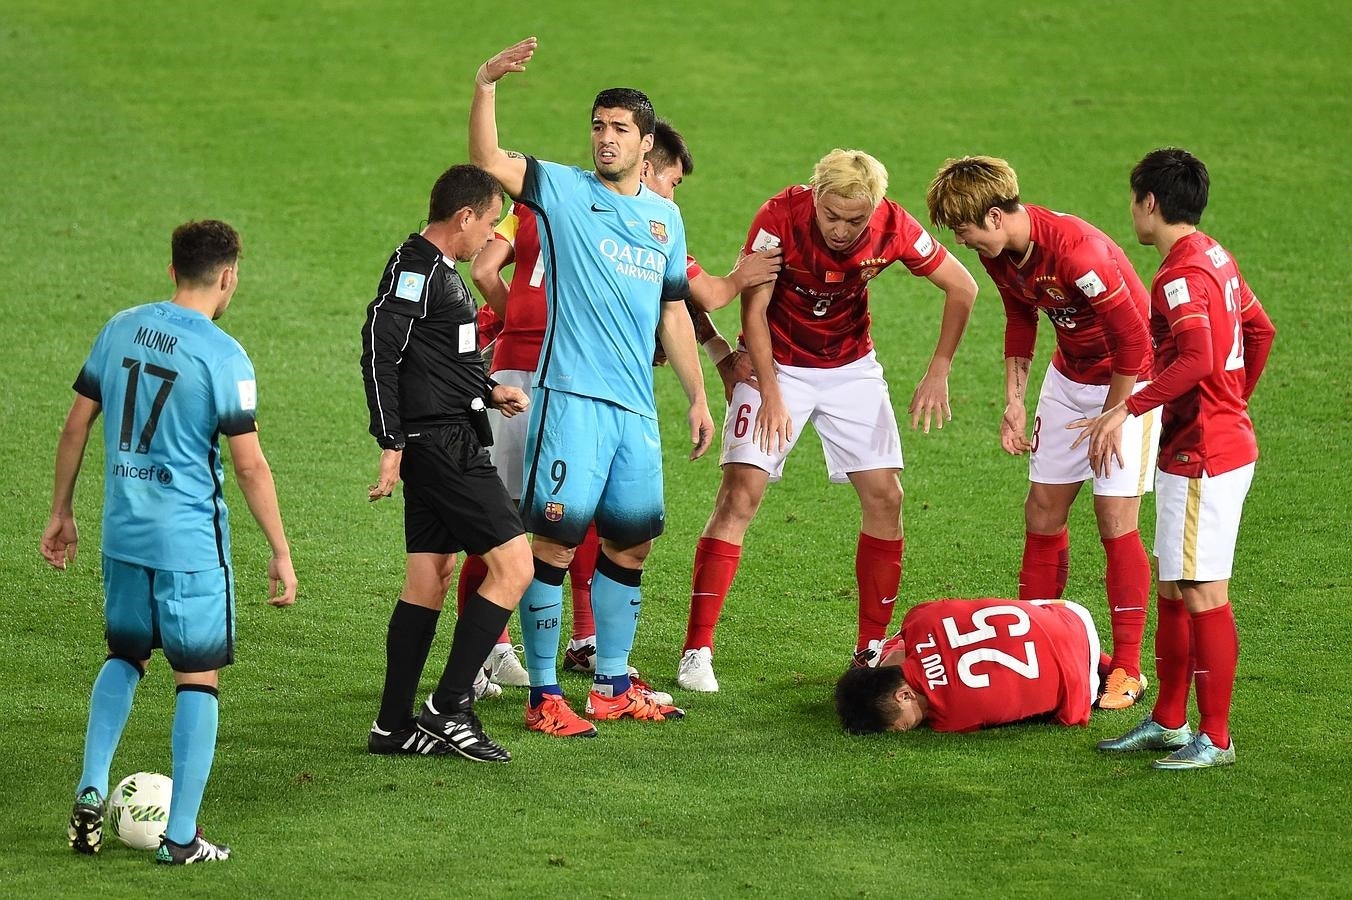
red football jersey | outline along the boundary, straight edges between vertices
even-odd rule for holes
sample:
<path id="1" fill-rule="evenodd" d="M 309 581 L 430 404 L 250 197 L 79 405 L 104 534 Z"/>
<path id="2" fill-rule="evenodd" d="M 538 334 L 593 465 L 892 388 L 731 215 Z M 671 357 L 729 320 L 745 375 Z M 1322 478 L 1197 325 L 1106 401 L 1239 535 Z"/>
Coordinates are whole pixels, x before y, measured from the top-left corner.
<path id="1" fill-rule="evenodd" d="M 872 349 L 867 283 L 894 262 L 900 261 L 916 276 L 930 275 L 947 257 L 947 252 L 903 207 L 885 198 L 879 205 L 856 243 L 847 251 L 837 253 L 825 243 L 816 225 L 812 189 L 803 185 L 788 187 L 765 203 L 752 221 L 744 253 L 778 245 L 784 249 L 783 263 L 766 313 L 774 359 L 782 365 L 818 368 L 835 368 L 862 358 Z"/>
<path id="2" fill-rule="evenodd" d="M 1003 298 L 1006 314 L 1005 357 L 1033 358 L 1038 320 L 1037 309 L 1043 309 L 1053 324 L 1057 342 L 1051 365 L 1068 378 L 1082 384 L 1109 385 L 1114 370 L 1149 379 L 1152 363 L 1147 326 L 1150 308 L 1149 293 L 1120 247 L 1101 231 L 1080 218 L 1025 204 L 1030 220 L 1030 245 L 1022 260 L 1007 252 L 994 259 L 982 257 L 981 261 Z"/>
<path id="3" fill-rule="evenodd" d="M 535 371 L 543 343 L 547 320 L 547 304 L 544 286 L 544 267 L 538 233 L 538 221 L 535 212 L 521 203 L 513 207 L 513 215 L 506 217 L 498 227 L 497 239 L 507 241 L 513 245 L 515 266 L 509 286 L 506 318 L 493 355 L 491 371 L 510 370 Z"/>
<path id="4" fill-rule="evenodd" d="M 477 311 L 476 323 L 478 346 L 480 350 L 484 349 L 497 338 L 503 328 L 503 320 L 486 304 Z"/>
<path id="5" fill-rule="evenodd" d="M 1153 279 L 1151 328 L 1157 354 L 1157 370 L 1161 371 L 1177 358 L 1175 335 L 1190 329 L 1208 329 L 1212 348 L 1212 371 L 1186 392 L 1164 403 L 1158 464 L 1162 471 L 1185 477 L 1216 476 L 1256 461 L 1258 452 L 1253 424 L 1247 413 L 1243 326 L 1244 319 L 1261 311 L 1261 305 L 1244 280 L 1230 254 L 1200 230 L 1176 241 Z M 1139 413 L 1129 401 L 1128 410 Z"/>
<path id="6" fill-rule="evenodd" d="M 1091 670 L 1099 661 L 1091 658 L 1086 621 L 1065 605 L 998 599 L 976 600 L 940 600 L 918 604 L 906 613 L 899 633 L 882 646 L 881 656 L 904 649 L 903 674 L 907 683 L 927 697 L 930 704 L 926 722 L 936 732 L 964 732 L 1050 714 L 1063 725 L 1087 725 L 1093 700 L 1090 694 Z"/>

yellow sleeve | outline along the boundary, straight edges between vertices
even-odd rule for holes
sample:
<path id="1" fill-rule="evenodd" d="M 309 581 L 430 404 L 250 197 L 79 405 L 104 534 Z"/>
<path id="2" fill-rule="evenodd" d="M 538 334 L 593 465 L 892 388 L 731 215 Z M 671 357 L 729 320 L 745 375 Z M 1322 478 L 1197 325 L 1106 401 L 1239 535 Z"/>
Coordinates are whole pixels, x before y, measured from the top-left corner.
<path id="1" fill-rule="evenodd" d="M 518 217 L 514 214 L 508 214 L 500 221 L 495 230 L 497 236 L 506 241 L 510 244 L 514 245 L 516 235 L 519 222 Z"/>

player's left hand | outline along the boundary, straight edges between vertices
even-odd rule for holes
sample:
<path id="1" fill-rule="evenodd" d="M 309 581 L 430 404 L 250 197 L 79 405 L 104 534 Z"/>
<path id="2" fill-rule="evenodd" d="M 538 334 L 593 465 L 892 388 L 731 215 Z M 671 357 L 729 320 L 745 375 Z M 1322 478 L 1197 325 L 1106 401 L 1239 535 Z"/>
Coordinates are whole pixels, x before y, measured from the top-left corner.
<path id="1" fill-rule="evenodd" d="M 476 75 L 479 84 L 487 86 L 495 83 L 509 72 L 524 72 L 539 43 L 537 37 L 528 37 L 501 51 L 483 64 Z"/>
<path id="2" fill-rule="evenodd" d="M 741 291 L 776 280 L 778 274 L 782 267 L 783 250 L 778 245 L 746 254 L 740 255 L 730 275 Z"/>
<path id="3" fill-rule="evenodd" d="M 382 451 L 380 458 L 378 477 L 377 483 L 368 486 L 368 500 L 372 502 L 391 496 L 394 488 L 399 480 L 400 466 L 402 459 L 402 451 L 388 449 Z"/>
<path id="4" fill-rule="evenodd" d="M 712 443 L 715 427 L 706 402 L 701 399 L 690 406 L 688 417 L 691 442 L 694 448 L 689 456 L 689 460 L 695 460 L 703 456 L 708 450 Z"/>
<path id="5" fill-rule="evenodd" d="M 40 551 L 46 560 L 52 567 L 63 570 L 67 567 L 67 563 L 75 560 L 78 542 L 78 530 L 73 516 L 65 516 L 54 513 L 43 533 L 40 545 Z"/>
<path id="6" fill-rule="evenodd" d="M 911 418 L 911 426 L 913 430 L 917 428 L 923 417 L 923 433 L 929 434 L 931 421 L 941 430 L 945 421 L 951 421 L 947 377 L 927 372 L 918 384 L 908 408 Z"/>
<path id="7" fill-rule="evenodd" d="M 1098 477 L 1106 477 L 1110 474 L 1113 459 L 1120 468 L 1124 465 L 1121 447 L 1121 428 L 1129 414 L 1124 401 L 1096 417 L 1076 419 L 1067 425 L 1068 429 L 1083 429 L 1071 446 L 1072 450 L 1078 448 L 1085 440 L 1089 440 L 1088 454 L 1092 469 Z"/>
<path id="8" fill-rule="evenodd" d="M 724 386 L 726 402 L 731 402 L 734 387 L 739 383 L 745 383 L 754 389 L 759 390 L 749 353 L 740 349 L 733 349 L 729 354 L 719 361 L 716 367 Z"/>
<path id="9" fill-rule="evenodd" d="M 273 556 L 268 564 L 269 596 L 267 602 L 271 605 L 277 607 L 293 605 L 296 601 L 298 583 L 291 560 L 289 556 L 283 557 Z"/>
<path id="10" fill-rule="evenodd" d="M 520 389 L 514 386 L 501 384 L 494 387 L 490 395 L 490 404 L 505 417 L 512 417 L 526 410 L 529 405 L 529 396 Z"/>

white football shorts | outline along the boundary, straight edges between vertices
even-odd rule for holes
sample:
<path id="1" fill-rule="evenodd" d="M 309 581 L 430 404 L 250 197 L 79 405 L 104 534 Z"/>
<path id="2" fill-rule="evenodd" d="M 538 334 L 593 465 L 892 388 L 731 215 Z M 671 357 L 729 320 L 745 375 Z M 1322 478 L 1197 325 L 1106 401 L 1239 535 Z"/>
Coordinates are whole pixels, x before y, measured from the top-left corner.
<path id="1" fill-rule="evenodd" d="M 1253 478 L 1255 465 L 1251 463 L 1240 468 L 1211 477 L 1190 478 L 1161 471 L 1157 472 L 1155 554 L 1158 558 L 1158 576 L 1161 581 L 1225 581 L 1231 577 L 1234 553 L 1244 502 Z"/>
<path id="2" fill-rule="evenodd" d="M 494 445 L 487 450 L 509 495 L 513 500 L 520 501 L 523 492 L 524 462 L 526 436 L 530 419 L 529 410 L 508 418 L 495 409 L 489 408 L 488 415 L 494 438 Z M 520 370 L 500 370 L 491 376 L 498 384 L 518 387 L 529 397 L 531 396 L 533 372 Z"/>
<path id="3" fill-rule="evenodd" d="M 1119 467 L 1114 459 L 1108 477 L 1095 477 L 1089 458 L 1087 441 L 1072 451 L 1070 446 L 1082 432 L 1066 427 L 1073 421 L 1100 415 L 1109 390 L 1108 385 L 1088 385 L 1073 381 L 1049 365 L 1042 387 L 1035 415 L 1029 470 L 1029 481 L 1046 484 L 1076 484 L 1093 480 L 1093 494 L 1100 496 L 1137 497 L 1152 490 L 1160 430 L 1159 408 L 1152 410 L 1140 417 L 1129 415 L 1122 427 L 1121 445 L 1123 464 Z M 1133 392 L 1144 389 L 1150 382 L 1138 382 Z"/>
<path id="4" fill-rule="evenodd" d="M 848 484 L 850 472 L 903 468 L 901 442 L 888 386 L 873 350 L 860 359 L 835 369 L 775 365 L 781 391 L 793 423 L 792 437 L 783 449 L 769 453 L 762 452 L 754 440 L 754 428 L 761 401 L 760 392 L 744 383 L 736 384 L 726 415 L 720 464 L 741 463 L 753 465 L 767 472 L 772 482 L 781 479 L 785 460 L 808 422 L 812 424 L 821 441 L 830 482 Z"/>

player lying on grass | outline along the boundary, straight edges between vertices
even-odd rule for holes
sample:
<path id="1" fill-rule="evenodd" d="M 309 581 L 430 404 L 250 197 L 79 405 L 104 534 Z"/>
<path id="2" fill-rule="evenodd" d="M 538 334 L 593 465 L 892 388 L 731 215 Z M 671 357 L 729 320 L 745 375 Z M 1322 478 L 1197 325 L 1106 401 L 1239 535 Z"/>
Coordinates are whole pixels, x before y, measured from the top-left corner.
<path id="1" fill-rule="evenodd" d="M 851 668 L 836 683 L 835 704 L 844 729 L 855 734 L 911 730 L 924 723 L 937 732 L 965 732 L 1044 716 L 1066 726 L 1086 725 L 1099 690 L 1100 648 L 1093 620 L 1085 607 L 1067 601 L 969 600 L 947 599 L 921 603 L 906 613 L 900 631 L 882 646 L 878 667 Z"/>

